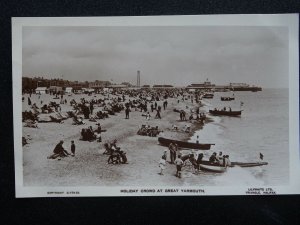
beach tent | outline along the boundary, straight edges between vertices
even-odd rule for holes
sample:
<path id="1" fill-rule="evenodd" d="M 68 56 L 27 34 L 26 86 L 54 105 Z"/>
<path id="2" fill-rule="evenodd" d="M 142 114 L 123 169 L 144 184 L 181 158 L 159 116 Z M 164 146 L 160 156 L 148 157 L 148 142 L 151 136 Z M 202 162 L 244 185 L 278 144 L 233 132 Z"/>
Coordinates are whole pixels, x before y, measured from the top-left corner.
<path id="1" fill-rule="evenodd" d="M 46 94 L 47 92 L 47 87 L 37 87 L 35 91 L 36 94 Z"/>
<path id="2" fill-rule="evenodd" d="M 66 93 L 72 93 L 73 88 L 71 87 L 66 87 L 65 92 Z"/>

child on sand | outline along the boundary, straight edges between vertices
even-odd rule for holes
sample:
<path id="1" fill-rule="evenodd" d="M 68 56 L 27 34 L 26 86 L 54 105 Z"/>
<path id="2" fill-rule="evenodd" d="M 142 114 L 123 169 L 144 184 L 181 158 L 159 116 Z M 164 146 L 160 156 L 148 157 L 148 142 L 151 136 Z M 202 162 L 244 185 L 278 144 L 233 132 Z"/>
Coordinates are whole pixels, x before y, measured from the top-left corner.
<path id="1" fill-rule="evenodd" d="M 161 170 L 159 174 L 161 175 L 165 175 L 163 173 L 164 168 L 165 169 L 167 154 L 167 149 L 166 151 L 165 149 L 164 154 L 161 158 L 159 162 L 159 167 Z"/>

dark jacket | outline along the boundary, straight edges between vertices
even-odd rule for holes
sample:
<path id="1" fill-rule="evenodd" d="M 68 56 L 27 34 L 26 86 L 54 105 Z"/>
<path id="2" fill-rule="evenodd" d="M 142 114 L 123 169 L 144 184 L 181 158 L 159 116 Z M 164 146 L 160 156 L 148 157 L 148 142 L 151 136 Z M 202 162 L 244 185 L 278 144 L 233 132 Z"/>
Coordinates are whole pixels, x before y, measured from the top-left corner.
<path id="1" fill-rule="evenodd" d="M 63 152 L 64 148 L 63 148 L 61 143 L 58 143 L 54 149 L 53 152 L 57 154 L 61 154 L 59 153 Z"/>

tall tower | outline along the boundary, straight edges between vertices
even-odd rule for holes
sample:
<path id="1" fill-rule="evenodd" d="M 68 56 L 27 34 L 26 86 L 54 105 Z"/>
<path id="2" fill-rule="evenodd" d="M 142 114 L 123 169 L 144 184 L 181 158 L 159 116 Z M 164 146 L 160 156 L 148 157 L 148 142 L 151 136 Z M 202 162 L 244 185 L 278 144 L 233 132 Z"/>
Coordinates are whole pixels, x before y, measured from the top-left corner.
<path id="1" fill-rule="evenodd" d="M 138 69 L 137 74 L 137 87 L 140 87 L 140 71 Z"/>

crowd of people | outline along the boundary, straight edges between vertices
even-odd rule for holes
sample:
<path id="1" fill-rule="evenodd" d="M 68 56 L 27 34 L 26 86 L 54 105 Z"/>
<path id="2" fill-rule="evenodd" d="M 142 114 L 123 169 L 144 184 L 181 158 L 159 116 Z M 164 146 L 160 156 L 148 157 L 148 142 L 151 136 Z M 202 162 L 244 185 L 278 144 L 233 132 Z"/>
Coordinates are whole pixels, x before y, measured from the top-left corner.
<path id="1" fill-rule="evenodd" d="M 26 101 L 31 110 L 25 110 L 22 115 L 24 122 L 30 120 L 36 123 L 51 122 L 64 123 L 62 122 L 70 117 L 73 121 L 72 125 L 83 125 L 88 124 L 87 121 L 96 123 L 97 127 L 89 126 L 85 128 L 81 128 L 81 136 L 80 140 L 87 141 L 93 141 L 102 142 L 102 134 L 104 131 L 101 126 L 99 120 L 108 119 L 112 116 L 124 110 L 125 115 L 124 119 L 131 120 L 130 113 L 138 111 L 141 112 L 143 117 L 148 121 L 155 119 L 161 120 L 164 115 L 164 111 L 170 106 L 168 99 L 175 98 L 179 101 L 185 101 L 189 99 L 193 102 L 195 98 L 199 104 L 197 93 L 188 95 L 185 89 L 175 89 L 142 90 L 144 89 L 134 90 L 116 90 L 111 93 L 102 93 L 102 95 L 95 95 L 91 98 L 87 97 L 83 97 L 79 100 L 72 99 L 68 101 L 64 97 L 64 95 L 54 95 L 54 99 L 59 101 L 50 100 L 48 104 L 39 98 L 40 106 L 37 106 L 37 102 L 33 103 L 30 95 Z M 107 142 L 103 145 L 105 150 L 104 153 L 109 155 L 107 162 L 111 164 L 122 163 L 127 163 L 126 153 L 116 146 L 116 139 L 112 142 Z M 187 166 L 189 162 L 193 162 L 192 156 L 188 160 L 179 153 L 177 143 L 171 143 L 169 147 L 170 157 L 170 163 L 176 165 L 177 170 L 176 174 L 179 178 L 182 166 Z M 75 156 L 75 141 L 71 140 L 70 151 L 63 147 L 64 142 L 62 139 L 55 147 L 52 154 L 47 159 L 61 159 L 70 156 Z M 190 114 L 189 120 L 193 119 L 196 114 L 196 120 L 205 118 L 205 114 L 199 113 L 199 107 L 192 111 L 180 110 L 180 121 L 187 121 L 187 114 Z M 142 125 L 137 134 L 140 135 L 155 137 L 161 132 L 157 126 L 151 127 L 148 125 Z M 160 161 L 161 175 L 166 167 L 167 152 L 166 150 Z M 183 132 L 191 132 L 190 124 L 184 124 Z M 67 103 L 72 110 L 62 112 L 62 107 L 66 108 Z M 49 116 L 49 119 L 41 118 L 42 114 Z M 197 158 L 196 162 L 200 162 Z M 23 101 L 26 99 L 23 97 Z"/>

